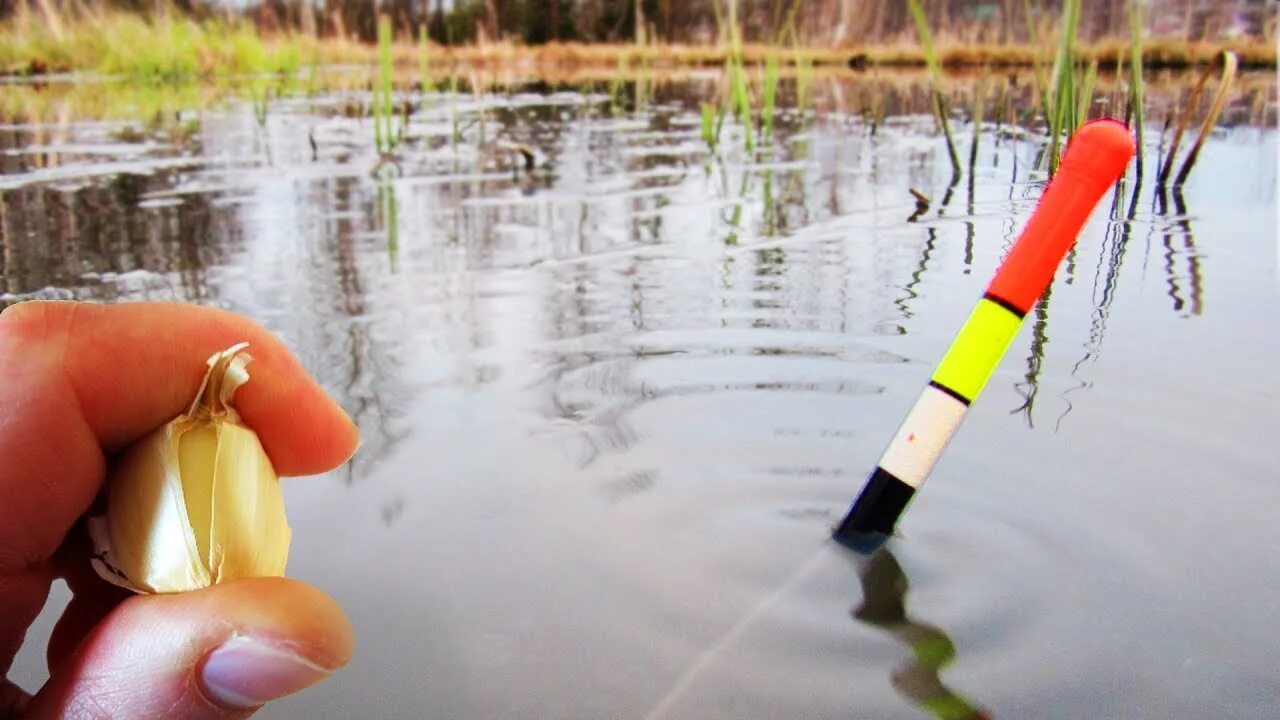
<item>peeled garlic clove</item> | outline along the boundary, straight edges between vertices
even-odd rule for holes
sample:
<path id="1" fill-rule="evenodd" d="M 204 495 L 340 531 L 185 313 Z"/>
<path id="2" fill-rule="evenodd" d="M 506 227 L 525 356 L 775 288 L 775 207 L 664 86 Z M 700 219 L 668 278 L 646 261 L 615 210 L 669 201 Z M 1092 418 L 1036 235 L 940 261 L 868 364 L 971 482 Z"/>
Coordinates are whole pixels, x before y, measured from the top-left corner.
<path id="1" fill-rule="evenodd" d="M 89 527 L 97 555 L 92 564 L 102 578 L 137 592 L 152 593 L 181 592 L 239 578 L 283 575 L 291 537 L 278 478 L 255 432 L 243 424 L 230 401 L 236 389 L 249 379 L 244 343 L 212 356 L 205 378 L 189 410 L 128 448 L 107 476 L 107 515 L 90 520 Z"/>

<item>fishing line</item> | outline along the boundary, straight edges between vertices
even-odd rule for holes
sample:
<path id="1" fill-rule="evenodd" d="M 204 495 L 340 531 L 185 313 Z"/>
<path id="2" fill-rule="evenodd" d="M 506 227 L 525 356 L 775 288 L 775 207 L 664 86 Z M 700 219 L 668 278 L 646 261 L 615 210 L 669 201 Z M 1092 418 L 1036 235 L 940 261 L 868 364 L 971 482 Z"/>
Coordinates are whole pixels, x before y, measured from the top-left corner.
<path id="1" fill-rule="evenodd" d="M 757 620 L 776 605 L 781 598 L 810 576 L 819 565 L 819 561 L 831 543 L 824 543 L 813 555 L 794 571 L 772 592 L 751 608 L 717 640 L 705 649 L 673 684 L 663 698 L 644 716 L 642 720 L 661 720 L 687 690 L 724 650 L 731 646 Z"/>

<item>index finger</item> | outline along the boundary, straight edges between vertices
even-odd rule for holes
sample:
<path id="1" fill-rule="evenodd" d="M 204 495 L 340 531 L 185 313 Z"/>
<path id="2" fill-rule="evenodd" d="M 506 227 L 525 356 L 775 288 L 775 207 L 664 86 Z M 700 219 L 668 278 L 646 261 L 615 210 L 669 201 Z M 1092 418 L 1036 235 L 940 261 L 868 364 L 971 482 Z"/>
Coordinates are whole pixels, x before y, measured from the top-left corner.
<path id="1" fill-rule="evenodd" d="M 169 303 L 147 303 L 107 306 L 72 303 L 24 303 L 7 308 L 0 317 L 0 498 L 0 573 L 49 557 L 74 521 L 89 508 L 106 470 L 105 454 L 116 451 L 180 414 L 189 405 L 206 370 L 205 360 L 212 354 L 239 342 L 250 343 L 250 381 L 237 391 L 235 404 L 246 424 L 257 432 L 276 469 L 282 476 L 323 472 L 347 461 L 359 443 L 357 429 L 275 336 L 246 318 L 216 309 Z"/>

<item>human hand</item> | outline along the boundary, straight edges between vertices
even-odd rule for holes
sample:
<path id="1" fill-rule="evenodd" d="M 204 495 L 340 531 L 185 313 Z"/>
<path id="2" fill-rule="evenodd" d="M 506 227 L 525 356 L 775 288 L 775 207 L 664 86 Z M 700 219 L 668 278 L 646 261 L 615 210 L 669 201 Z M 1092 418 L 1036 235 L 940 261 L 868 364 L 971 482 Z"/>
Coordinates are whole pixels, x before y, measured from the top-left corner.
<path id="1" fill-rule="evenodd" d="M 91 569 L 81 519 L 98 496 L 110 456 L 186 409 L 205 371 L 203 359 L 242 340 L 251 343 L 253 379 L 237 392 L 236 405 L 246 424 L 257 432 L 279 475 L 322 473 L 347 461 L 358 444 L 357 430 L 340 408 L 314 383 L 278 339 L 249 320 L 224 311 L 187 305 L 151 303 L 105 306 L 70 303 L 22 303 L 0 313 L 0 718 L 186 718 L 206 720 L 248 717 L 262 704 L 311 686 L 348 661 L 354 642 L 350 624 L 334 601 L 310 586 L 284 578 L 254 578 L 175 595 L 130 595 L 98 579 Z M 48 647 L 49 682 L 31 698 L 4 678 L 55 577 L 64 577 L 74 595 L 53 631 Z"/>

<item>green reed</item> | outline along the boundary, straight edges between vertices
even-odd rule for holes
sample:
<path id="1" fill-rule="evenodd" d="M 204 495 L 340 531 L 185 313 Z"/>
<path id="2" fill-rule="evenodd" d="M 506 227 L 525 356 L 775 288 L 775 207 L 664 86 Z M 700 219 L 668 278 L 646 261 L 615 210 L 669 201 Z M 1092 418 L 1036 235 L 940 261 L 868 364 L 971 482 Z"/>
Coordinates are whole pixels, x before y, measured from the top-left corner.
<path id="1" fill-rule="evenodd" d="M 1088 121 L 1091 109 L 1093 104 L 1097 78 L 1098 64 L 1096 60 L 1092 60 L 1084 74 L 1083 81 L 1078 85 L 1077 107 L 1074 128 Z"/>
<path id="2" fill-rule="evenodd" d="M 1141 177 L 1144 151 L 1143 130 L 1144 98 L 1144 88 L 1142 50 L 1142 41 L 1143 21 L 1141 0 L 1130 0 L 1128 9 L 1130 30 L 1130 81 L 1129 104 L 1131 115 L 1131 124 L 1135 131 L 1136 147 L 1136 172 Z"/>
<path id="3" fill-rule="evenodd" d="M 795 93 L 797 109 L 802 112 L 807 108 L 810 100 L 809 94 L 813 79 L 813 59 L 804 51 L 798 35 L 792 27 L 791 36 L 795 77 Z"/>
<path id="4" fill-rule="evenodd" d="M 1178 187 L 1185 182 L 1198 158 L 1202 148 L 1226 105 L 1239 63 L 1235 53 L 1222 53 L 1222 72 L 1213 102 L 1203 120 L 1196 139 L 1178 171 L 1178 177 L 1174 177 L 1174 188 Z M 1205 69 L 1190 98 L 1179 115 L 1178 126 L 1174 134 L 1174 141 L 1160 173 L 1160 185 L 1164 186 L 1174 165 L 1174 160 L 1178 150 L 1178 146 L 1191 114 L 1199 103 L 1199 96 L 1213 71 L 1211 67 Z"/>
<path id="5" fill-rule="evenodd" d="M 943 76 L 931 33 L 923 7 L 920 0 L 908 0 L 908 6 L 913 19 L 925 54 L 926 62 L 931 79 L 933 103 L 935 113 L 944 134 L 953 171 L 953 180 L 958 179 L 961 172 L 961 165 L 949 123 L 947 102 L 943 90 Z"/>
<path id="6" fill-rule="evenodd" d="M 256 84 L 249 89 L 255 121 L 258 126 L 265 129 L 267 123 L 269 110 L 270 94 L 269 88 Z"/>
<path id="7" fill-rule="evenodd" d="M 761 121 L 761 142 L 767 144 L 772 142 L 776 99 L 780 70 L 780 59 L 776 51 L 770 53 L 766 59 L 762 90 Z"/>
<path id="8" fill-rule="evenodd" d="M 1045 75 L 1042 60 L 1037 48 L 1032 55 L 1033 76 L 1041 109 L 1046 125 L 1052 124 L 1048 90 L 1049 82 Z M 1043 35 L 1038 30 L 1036 19 L 1037 14 L 1038 2 L 1034 7 L 1031 0 L 1024 0 L 1024 13 L 1027 24 L 1028 38 L 1039 48 L 1039 40 Z"/>
<path id="9" fill-rule="evenodd" d="M 83 69 L 150 82 L 177 83 L 203 78 L 226 77 L 245 74 L 292 73 L 300 69 L 307 41 L 299 36 L 283 36 L 267 43 L 250 23 L 218 19 L 193 20 L 164 0 L 156 0 L 154 18 L 122 10 L 90 10 L 94 3 L 43 3 L 45 19 L 21 21 L 11 16 L 0 22 L 0 69 L 22 73 L 39 68 L 53 72 Z"/>
<path id="10" fill-rule="evenodd" d="M 430 58 L 428 32 L 425 24 L 418 24 L 418 46 L 419 76 L 420 91 L 424 95 L 434 90 L 434 85 L 431 80 L 430 71 Z"/>
<path id="11" fill-rule="evenodd" d="M 391 153 L 402 138 L 404 127 L 398 132 L 393 128 L 394 109 L 393 93 L 392 28 L 390 16 L 380 13 L 377 27 L 378 41 L 379 75 L 373 94 L 372 102 L 375 142 L 375 148 L 378 154 L 383 155 Z"/>
<path id="12" fill-rule="evenodd" d="M 728 30 L 730 38 L 730 91 L 731 95 L 730 106 L 732 112 L 737 116 L 744 131 L 744 145 L 748 153 L 753 152 L 755 147 L 755 136 L 753 130 L 752 112 L 747 75 L 743 59 L 741 27 L 739 23 L 737 11 L 738 0 L 728 0 Z"/>
<path id="13" fill-rule="evenodd" d="M 974 174 L 984 116 L 984 98 L 986 91 L 988 79 L 985 72 L 974 92 L 972 111 L 973 134 L 969 157 L 969 174 L 972 182 Z"/>
<path id="14" fill-rule="evenodd" d="M 1059 43 L 1053 70 L 1052 105 L 1050 124 L 1049 172 L 1051 176 L 1056 173 L 1064 134 L 1070 134 L 1076 127 L 1076 110 L 1078 103 L 1076 92 L 1079 71 L 1076 60 L 1076 46 L 1081 8 L 1081 0 L 1065 0 Z"/>
<path id="15" fill-rule="evenodd" d="M 716 104 L 703 102 L 701 105 L 701 137 L 708 147 L 713 153 L 718 143 L 718 131 L 717 122 L 719 114 Z"/>
<path id="16" fill-rule="evenodd" d="M 625 51 L 618 55 L 616 70 L 610 84 L 610 108 L 613 115 L 618 115 L 621 111 L 621 107 L 619 101 L 620 96 L 626 74 L 629 61 L 629 52 Z"/>

